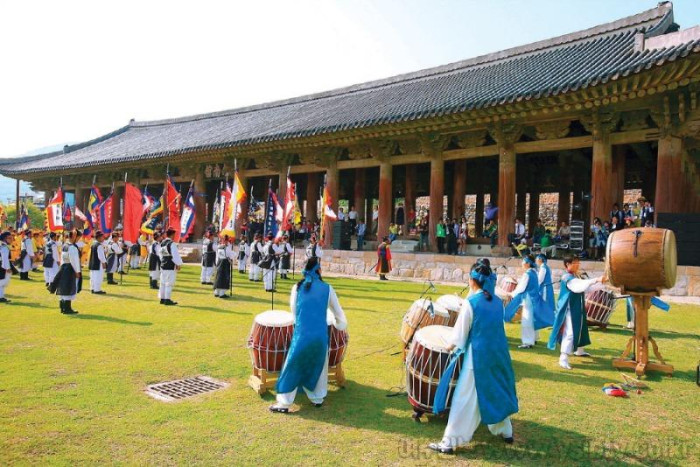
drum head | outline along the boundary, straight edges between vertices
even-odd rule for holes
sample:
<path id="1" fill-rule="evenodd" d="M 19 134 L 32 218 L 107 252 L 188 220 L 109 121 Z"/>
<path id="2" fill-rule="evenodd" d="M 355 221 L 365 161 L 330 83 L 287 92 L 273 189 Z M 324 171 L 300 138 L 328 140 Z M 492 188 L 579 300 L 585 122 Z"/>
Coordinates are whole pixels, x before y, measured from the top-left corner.
<path id="1" fill-rule="evenodd" d="M 419 329 L 414 335 L 413 340 L 428 349 L 441 352 L 448 352 L 447 347 L 450 345 L 448 341 L 453 329 L 451 327 L 439 325 L 432 325 Z"/>
<path id="2" fill-rule="evenodd" d="M 454 312 L 459 312 L 461 309 L 464 300 L 460 297 L 451 293 L 450 295 L 444 295 L 439 297 L 436 303 L 440 305 L 449 311 Z"/>
<path id="3" fill-rule="evenodd" d="M 293 325 L 294 321 L 293 315 L 289 311 L 275 310 L 271 310 L 258 314 L 255 318 L 255 322 L 260 325 L 268 327 L 283 327 Z"/>
<path id="4" fill-rule="evenodd" d="M 424 310 L 429 313 L 429 307 L 432 306 L 433 311 L 435 315 L 441 316 L 445 318 L 449 318 L 449 313 L 447 309 L 442 305 L 437 302 L 432 302 L 430 299 L 426 298 L 424 299 L 420 299 L 415 301 L 412 305 L 409 313 L 413 310 Z"/>

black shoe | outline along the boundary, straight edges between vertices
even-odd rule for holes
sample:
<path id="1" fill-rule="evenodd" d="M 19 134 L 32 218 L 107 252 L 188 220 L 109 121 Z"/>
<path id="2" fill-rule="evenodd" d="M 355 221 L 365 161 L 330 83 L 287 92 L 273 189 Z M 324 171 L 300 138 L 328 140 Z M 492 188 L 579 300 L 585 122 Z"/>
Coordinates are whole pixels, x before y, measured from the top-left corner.
<path id="1" fill-rule="evenodd" d="M 273 405 L 272 404 L 269 408 L 269 411 L 275 413 L 281 413 L 286 414 L 290 411 L 289 410 L 288 408 L 277 407 Z"/>
<path id="2" fill-rule="evenodd" d="M 517 347 L 520 349 L 531 349 L 535 346 L 532 345 L 526 344 L 522 344 Z"/>
<path id="3" fill-rule="evenodd" d="M 170 299 L 165 299 L 163 303 L 164 305 L 168 306 L 172 306 L 177 305 L 177 302 L 175 302 Z"/>
<path id="4" fill-rule="evenodd" d="M 206 285 L 208 283 L 203 281 L 201 283 L 202 285 Z"/>
<path id="5" fill-rule="evenodd" d="M 11 300 L 10 300 L 6 298 L 2 297 L 1 299 L 0 297 L 0 303 L 11 303 Z"/>
<path id="6" fill-rule="evenodd" d="M 440 446 L 438 443 L 429 443 L 428 448 L 437 452 L 444 454 L 454 454 L 454 450 L 453 448 L 445 447 Z"/>
<path id="7" fill-rule="evenodd" d="M 65 314 L 65 302 L 64 300 L 60 300 L 59 304 L 60 308 L 60 312 L 63 314 Z"/>
<path id="8" fill-rule="evenodd" d="M 78 314 L 78 311 L 73 310 L 72 307 L 72 302 L 67 300 L 66 302 L 65 300 L 65 314 Z"/>
<path id="9" fill-rule="evenodd" d="M 503 437 L 504 442 L 507 444 L 513 444 L 514 442 L 514 437 L 510 436 L 512 437 Z"/>
<path id="10" fill-rule="evenodd" d="M 254 282 L 254 280 L 253 279 L 249 279 L 249 281 Z"/>
<path id="11" fill-rule="evenodd" d="M 105 291 L 95 291 L 92 293 L 101 295 L 103 294 L 107 294 L 106 293 Z"/>
<path id="12" fill-rule="evenodd" d="M 323 405 L 323 403 L 313 403 L 313 406 L 317 408 L 321 408 Z"/>
<path id="13" fill-rule="evenodd" d="M 161 305 L 165 304 L 165 299 L 160 299 L 160 303 Z"/>

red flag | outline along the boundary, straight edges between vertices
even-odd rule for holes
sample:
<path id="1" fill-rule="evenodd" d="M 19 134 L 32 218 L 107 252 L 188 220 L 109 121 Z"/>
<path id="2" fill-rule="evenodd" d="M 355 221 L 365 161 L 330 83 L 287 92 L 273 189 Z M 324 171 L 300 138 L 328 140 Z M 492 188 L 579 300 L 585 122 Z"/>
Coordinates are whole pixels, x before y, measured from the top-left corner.
<path id="1" fill-rule="evenodd" d="M 143 216 L 143 197 L 140 189 L 131 183 L 127 183 L 125 187 L 123 224 L 123 237 L 126 242 L 136 243 L 138 240 L 140 227 Z"/>
<path id="2" fill-rule="evenodd" d="M 46 208 L 47 215 L 48 229 L 52 232 L 61 232 L 64 230 L 63 219 L 63 194 L 62 189 L 60 186 L 54 196 L 49 202 Z"/>
<path id="3" fill-rule="evenodd" d="M 167 184 L 168 221 L 167 228 L 172 228 L 176 231 L 174 239 L 175 243 L 180 241 L 180 231 L 181 227 L 180 216 L 181 195 L 174 185 L 171 178 L 168 175 Z"/>
<path id="4" fill-rule="evenodd" d="M 285 198 L 284 215 L 282 223 L 282 229 L 286 231 L 291 231 L 293 227 L 294 221 L 294 217 L 296 201 L 296 186 L 288 176 L 287 178 L 287 186 Z"/>

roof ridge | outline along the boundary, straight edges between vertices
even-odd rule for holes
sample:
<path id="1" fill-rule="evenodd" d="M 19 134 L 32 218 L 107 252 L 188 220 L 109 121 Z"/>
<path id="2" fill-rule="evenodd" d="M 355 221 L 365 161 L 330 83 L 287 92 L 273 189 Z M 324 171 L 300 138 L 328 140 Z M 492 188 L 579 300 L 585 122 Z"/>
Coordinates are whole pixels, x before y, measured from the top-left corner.
<path id="1" fill-rule="evenodd" d="M 623 18 L 589 28 L 559 36 L 451 63 L 348 86 L 301 96 L 231 109 L 180 117 L 139 122 L 135 121 L 130 122 L 129 126 L 136 128 L 158 126 L 181 123 L 246 113 L 339 96 L 410 81 L 454 72 L 467 68 L 494 63 L 547 49 L 595 38 L 634 28 L 658 19 L 651 29 L 668 22 L 663 20 L 669 18 L 673 19 L 673 4 L 669 1 L 659 2 L 657 7 Z"/>

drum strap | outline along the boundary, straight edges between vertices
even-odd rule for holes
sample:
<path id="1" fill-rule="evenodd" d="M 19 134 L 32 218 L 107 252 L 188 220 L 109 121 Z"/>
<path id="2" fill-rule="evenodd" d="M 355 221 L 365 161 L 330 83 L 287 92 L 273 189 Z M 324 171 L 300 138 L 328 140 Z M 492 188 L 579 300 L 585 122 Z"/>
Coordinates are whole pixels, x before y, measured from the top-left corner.
<path id="1" fill-rule="evenodd" d="M 449 362 L 440 379 L 435 395 L 433 406 L 433 414 L 439 414 L 445 410 L 450 386 L 456 365 L 470 344 L 471 336 L 470 335 L 464 348 L 456 348 L 450 356 Z"/>

